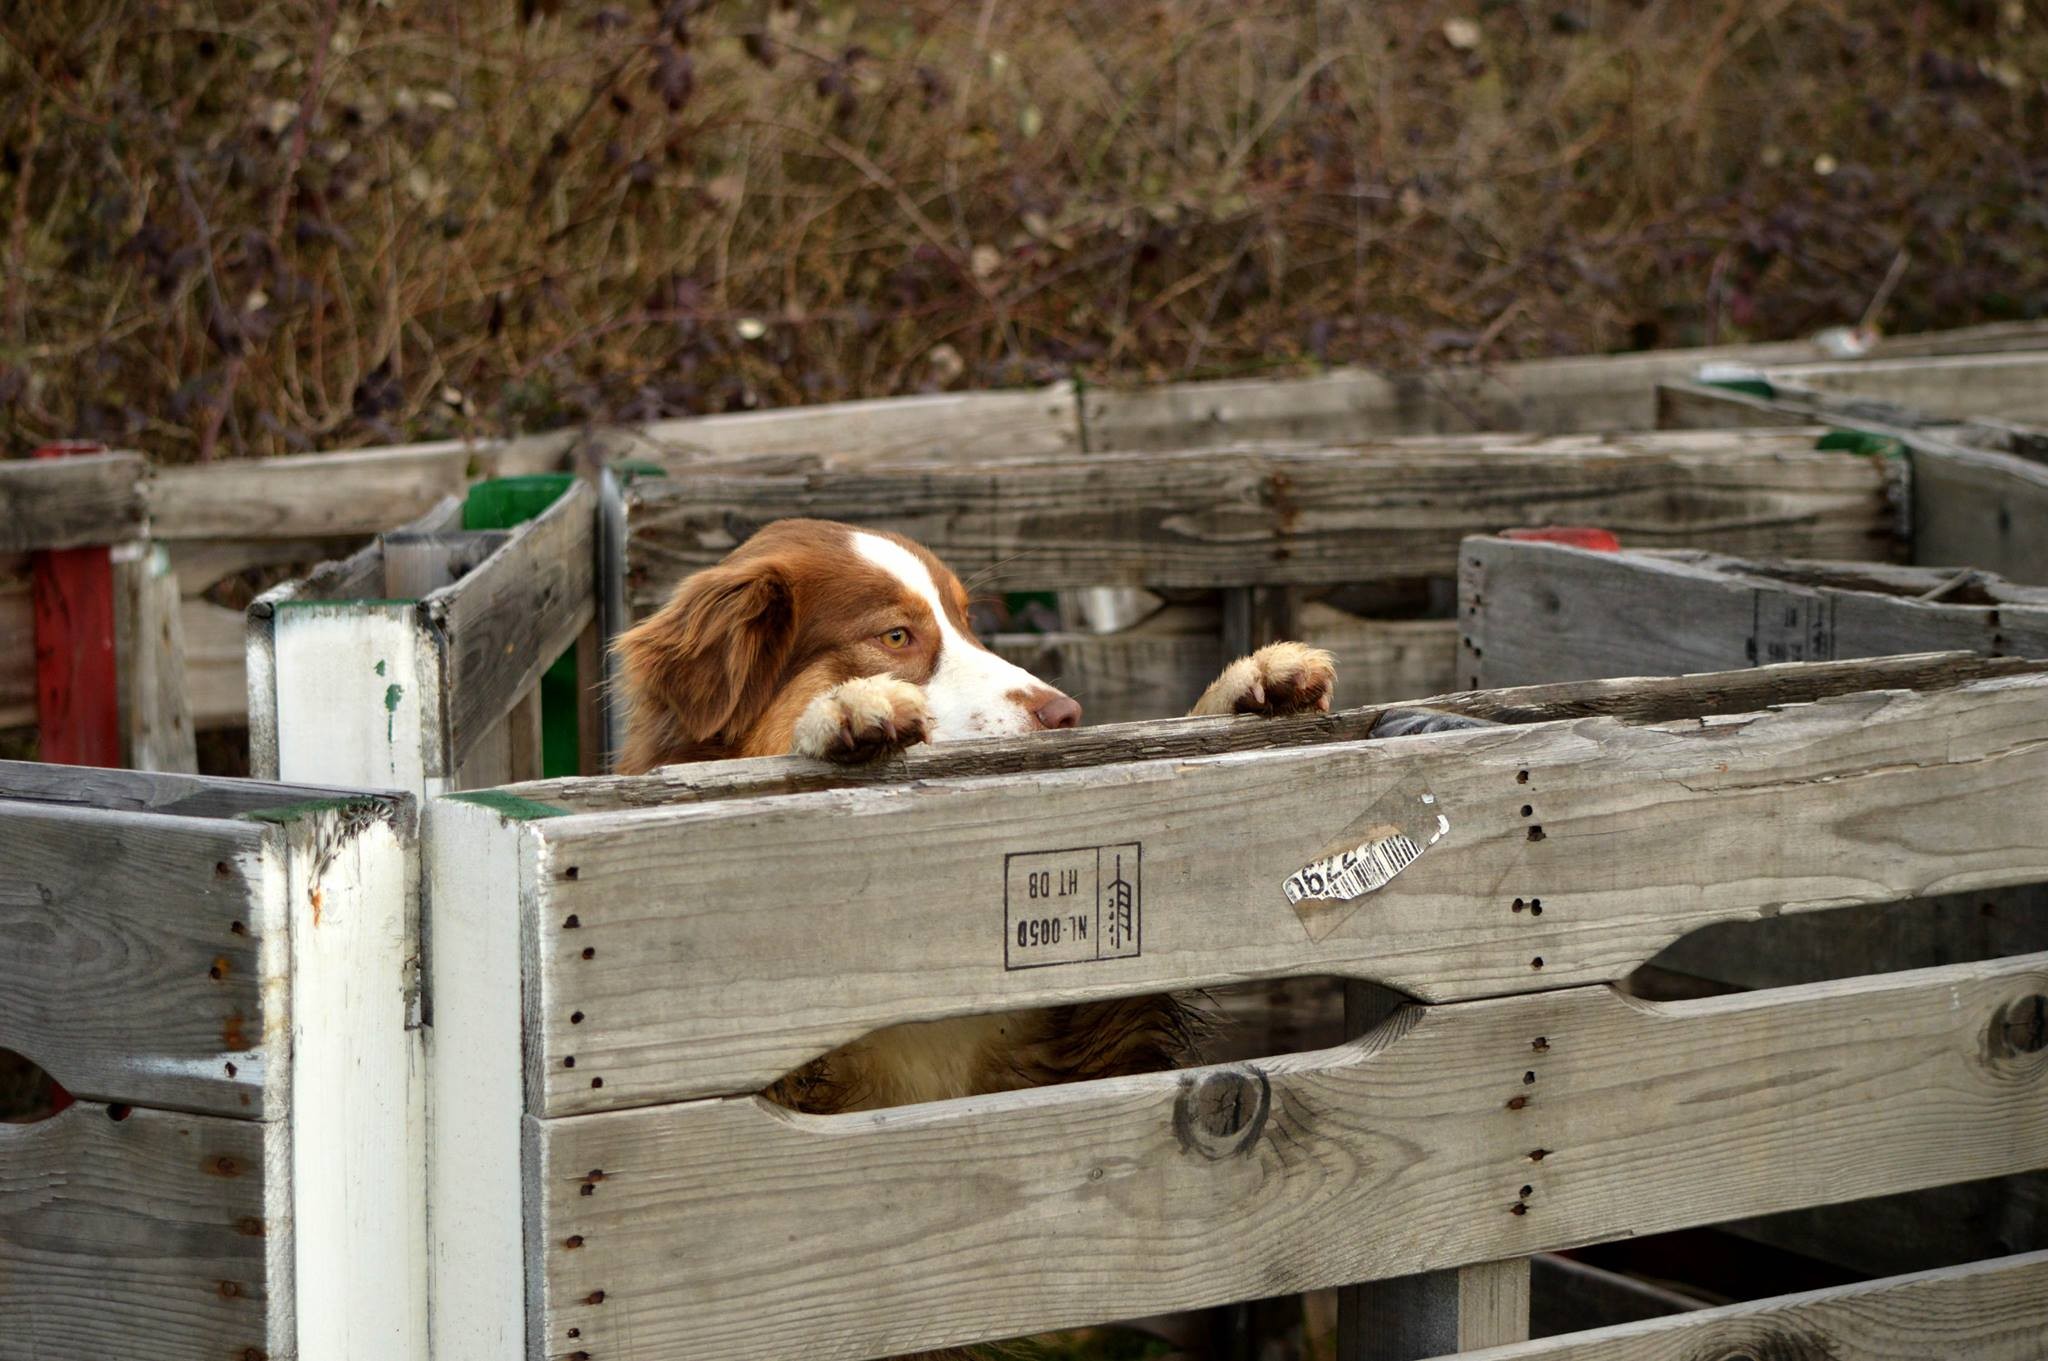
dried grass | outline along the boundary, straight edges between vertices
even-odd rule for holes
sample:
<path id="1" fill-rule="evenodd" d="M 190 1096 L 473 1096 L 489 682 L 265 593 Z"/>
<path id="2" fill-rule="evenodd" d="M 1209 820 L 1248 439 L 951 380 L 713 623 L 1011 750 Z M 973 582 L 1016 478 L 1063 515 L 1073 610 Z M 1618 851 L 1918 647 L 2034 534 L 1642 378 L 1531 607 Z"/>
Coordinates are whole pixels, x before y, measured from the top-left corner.
<path id="1" fill-rule="evenodd" d="M 652 8 L 508 0 L 65 1 L 0 11 L 0 261 L 0 435 L 11 453 L 52 435 L 97 435 L 175 460 L 1050 379 L 1152 379 L 1355 362 L 1391 367 L 1793 334 L 1857 317 L 1902 245 L 1914 260 L 1889 306 L 1893 330 L 2048 312 L 2048 11 L 2041 2 L 1861 4 L 1767 0 L 1352 5 L 1333 0 L 813 3 L 675 1 Z"/>

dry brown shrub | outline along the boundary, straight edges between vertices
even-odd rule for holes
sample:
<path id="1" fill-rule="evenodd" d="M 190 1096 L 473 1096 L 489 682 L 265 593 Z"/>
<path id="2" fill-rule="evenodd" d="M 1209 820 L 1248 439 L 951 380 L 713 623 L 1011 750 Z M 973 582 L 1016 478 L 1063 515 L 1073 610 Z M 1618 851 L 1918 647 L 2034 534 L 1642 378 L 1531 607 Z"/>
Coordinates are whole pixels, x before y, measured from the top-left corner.
<path id="1" fill-rule="evenodd" d="M 1902 245 L 1914 254 L 1888 320 L 1905 330 L 2048 312 L 2048 13 L 2039 1 L 1864 4 L 1763 0 L 1355 5 L 1332 0 L 705 2 L 606 5 L 538 0 L 45 0 L 0 8 L 0 429 L 11 452 L 53 435 L 97 435 L 174 459 L 249 454 L 1054 378 L 1161 378 L 1353 362 L 1391 366 L 1784 335 L 1855 317 Z"/>

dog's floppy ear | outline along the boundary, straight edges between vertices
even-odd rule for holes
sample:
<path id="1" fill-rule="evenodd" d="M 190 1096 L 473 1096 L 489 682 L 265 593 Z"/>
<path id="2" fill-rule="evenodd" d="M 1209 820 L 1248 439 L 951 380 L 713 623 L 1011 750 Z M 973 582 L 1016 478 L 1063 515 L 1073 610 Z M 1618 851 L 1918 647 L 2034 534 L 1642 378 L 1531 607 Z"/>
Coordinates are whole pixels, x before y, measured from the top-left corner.
<path id="1" fill-rule="evenodd" d="M 633 706 L 635 727 L 663 725 L 676 740 L 691 745 L 733 746 L 768 705 L 793 641 L 794 617 L 789 583 L 772 562 L 758 559 L 709 567 L 687 578 L 660 610 L 621 636 L 614 645 L 622 685 Z"/>

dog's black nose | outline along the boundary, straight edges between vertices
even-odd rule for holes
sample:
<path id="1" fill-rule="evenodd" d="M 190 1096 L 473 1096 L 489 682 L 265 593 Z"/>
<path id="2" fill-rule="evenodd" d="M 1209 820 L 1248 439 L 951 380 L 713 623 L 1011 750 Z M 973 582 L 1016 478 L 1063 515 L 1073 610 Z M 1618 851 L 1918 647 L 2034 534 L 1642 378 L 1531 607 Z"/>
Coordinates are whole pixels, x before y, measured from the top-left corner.
<path id="1" fill-rule="evenodd" d="M 1040 727 L 1046 729 L 1069 729 L 1079 726 L 1083 708 L 1077 701 L 1064 694 L 1053 692 L 1049 698 L 1032 710 L 1033 717 Z"/>

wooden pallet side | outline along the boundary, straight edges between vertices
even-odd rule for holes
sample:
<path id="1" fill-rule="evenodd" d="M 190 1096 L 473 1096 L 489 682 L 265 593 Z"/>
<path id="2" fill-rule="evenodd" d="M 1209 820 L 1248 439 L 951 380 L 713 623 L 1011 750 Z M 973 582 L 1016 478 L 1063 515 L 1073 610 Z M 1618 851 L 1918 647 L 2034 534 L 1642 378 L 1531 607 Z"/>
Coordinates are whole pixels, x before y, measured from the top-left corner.
<path id="1" fill-rule="evenodd" d="M 1615 676 L 1670 675 L 1789 661 L 1824 661 L 1932 649 L 1970 650 L 1988 655 L 2048 656 L 2048 589 L 2017 587 L 1988 573 L 1965 577 L 1953 569 L 1862 567 L 1739 559 L 1717 554 L 1602 553 L 1556 544 L 1476 537 L 1465 544 L 1460 575 L 1460 681 L 1479 689 Z"/>
<path id="2" fill-rule="evenodd" d="M 1036 390 L 960 392 L 832 403 L 659 421 L 628 430 L 602 432 L 592 443 L 607 461 L 623 459 L 678 471 L 723 459 L 825 456 L 851 463 L 904 459 L 960 460 L 991 456 L 1071 454 L 1083 449 L 1075 385 L 1064 382 Z"/>
<path id="3" fill-rule="evenodd" d="M 2048 585 L 2048 537 L 2038 530 L 2048 519 L 2048 464 L 2009 455 L 1972 450 L 1922 436 L 1908 442 L 1912 465 L 1913 561 L 1932 565 L 1971 564 L 2023 584 Z"/>
<path id="4" fill-rule="evenodd" d="M 883 1024 L 1292 974 L 1362 977 L 1432 1001 L 1618 979 L 1677 937 L 1708 923 L 2048 879 L 2048 855 L 2035 831 L 2031 782 L 2048 777 L 2048 752 L 2024 737 L 2048 720 L 2048 680 L 2025 675 L 1930 695 L 1871 693 L 1759 714 L 1638 726 L 1591 719 L 982 779 L 941 780 L 535 821 L 554 863 L 538 911 L 531 1078 L 550 1115 L 761 1087 L 802 1062 Z M 1031 937 L 1025 871 L 1056 871 L 1086 918 L 1102 885 L 1132 884 L 1133 940 L 1109 940 L 1095 919 L 1050 943 Z M 1390 837 L 1393 827 L 1416 848 L 1383 887 L 1348 897 L 1285 891 L 1293 875 Z M 1921 830 L 1937 811 L 1944 831 L 1938 845 Z"/>
<path id="5" fill-rule="evenodd" d="M 542 675 L 598 615 L 598 496 L 587 483 L 574 483 L 539 516 L 513 530 L 505 544 L 454 581 L 433 591 L 422 600 L 425 616 L 444 641 L 447 737 L 451 769 L 460 768 L 489 732 L 504 723 L 516 704 L 537 686 Z"/>
<path id="6" fill-rule="evenodd" d="M 1366 739 L 1379 735 L 1383 719 L 1420 709 L 1498 723 L 1527 724 L 1605 716 L 1636 724 L 1733 715 L 1874 690 L 1946 691 L 1980 680 L 2048 672 L 2048 660 L 1980 657 L 1961 653 L 1927 653 L 1839 662 L 1784 664 L 1689 676 L 1615 679 L 1438 694 L 1395 706 L 1368 706 L 1287 718 L 1183 718 L 1091 727 L 1023 739 L 982 739 L 912 747 L 890 760 L 857 768 L 789 756 L 685 764 L 642 775 L 530 782 L 507 790 L 522 801 L 564 813 L 622 812 L 726 799 L 966 777 L 1078 769 L 1133 760 L 1187 758 Z"/>
<path id="7" fill-rule="evenodd" d="M 1407 435 L 1492 429 L 1567 432 L 1644 429 L 1652 424 L 1652 388 L 1660 382 L 1689 378 L 1710 364 L 1788 365 L 1822 358 L 1817 348 L 1804 340 L 1762 344 L 1508 362 L 1494 365 L 1449 366 L 1425 372 L 1386 374 L 1352 368 L 1306 378 L 1217 380 L 1126 390 L 1095 386 L 1082 395 L 1090 449 L 1181 448 L 1266 438 L 1345 440 L 1371 435 Z M 1886 358 L 2031 349 L 2048 344 L 2048 333 L 2036 322 L 1885 338 L 1875 353 Z"/>
<path id="8" fill-rule="evenodd" d="M 1150 1075 L 843 1117 L 801 1117 L 748 1097 L 530 1123 L 539 1214 L 531 1226 L 545 1270 L 541 1336 L 558 1349 L 572 1326 L 593 1356 L 628 1345 L 641 1357 L 760 1358 L 797 1354 L 829 1337 L 832 1355 L 871 1357 L 986 1337 L 1491 1261 L 1566 1246 L 2037 1166 L 2048 1153 L 2048 1057 L 2028 1019 L 2048 983 L 2048 957 L 2037 957 L 1660 1006 L 1634 1002 L 1598 987 L 1403 1010 L 1363 1040 L 1340 1048 L 1239 1066 Z"/>
<path id="9" fill-rule="evenodd" d="M 29 1125 L 0 1124 L 0 1329 L 8 1356 L 27 1361 L 63 1361 L 82 1356 L 161 1358 L 165 1361 L 209 1361 L 248 1356 L 299 1356 L 294 1316 L 294 1237 L 287 1134 L 284 1125 L 81 1101 L 49 1120 Z"/>
<path id="10" fill-rule="evenodd" d="M 1953 420 L 1990 418 L 2029 422 L 2048 421 L 2048 351 L 2027 351 L 1999 354 L 1888 359 L 1876 357 L 1855 361 L 1762 366 L 1761 376 L 1769 384 L 1854 398 L 1871 398 Z"/>
<path id="11" fill-rule="evenodd" d="M 1668 1361 L 1709 1356 L 1918 1358 L 1939 1356 L 1945 1361 L 2034 1361 L 2048 1332 L 2048 1253 L 2036 1252 L 1817 1291 L 1776 1297 L 1473 1353 L 1461 1361 Z"/>
<path id="12" fill-rule="evenodd" d="M 274 836 L 256 823 L 0 801 L 0 939 L 8 985 L 0 994 L 0 1045 L 26 1055 L 80 1097 L 245 1118 L 278 1119 L 289 1105 L 289 950 L 283 856 Z"/>
<path id="13" fill-rule="evenodd" d="M 1005 588 L 1048 589 L 1110 585 L 1198 588 L 1326 584 L 1454 573 L 1457 541 L 1466 533 L 1565 519 L 1603 524 L 1650 546 L 1713 544 L 1738 551 L 1880 559 L 1893 554 L 1899 470 L 1884 460 L 1812 448 L 1812 437 L 1771 432 L 1680 432 L 1675 434 L 1564 440 L 1505 437 L 1317 450 L 1232 449 L 1178 453 L 867 467 L 814 475 L 719 472 L 638 480 L 627 489 L 629 602 L 638 610 L 659 602 L 684 574 L 720 560 L 750 530 L 775 519 L 807 515 L 890 528 L 920 540 L 963 576 L 997 571 Z"/>
<path id="14" fill-rule="evenodd" d="M 154 538 L 165 541 L 282 541 L 377 534 L 415 518 L 480 478 L 556 470 L 575 444 L 575 432 L 566 432 L 514 441 L 448 441 L 373 449 L 153 468 L 144 492 Z"/>

